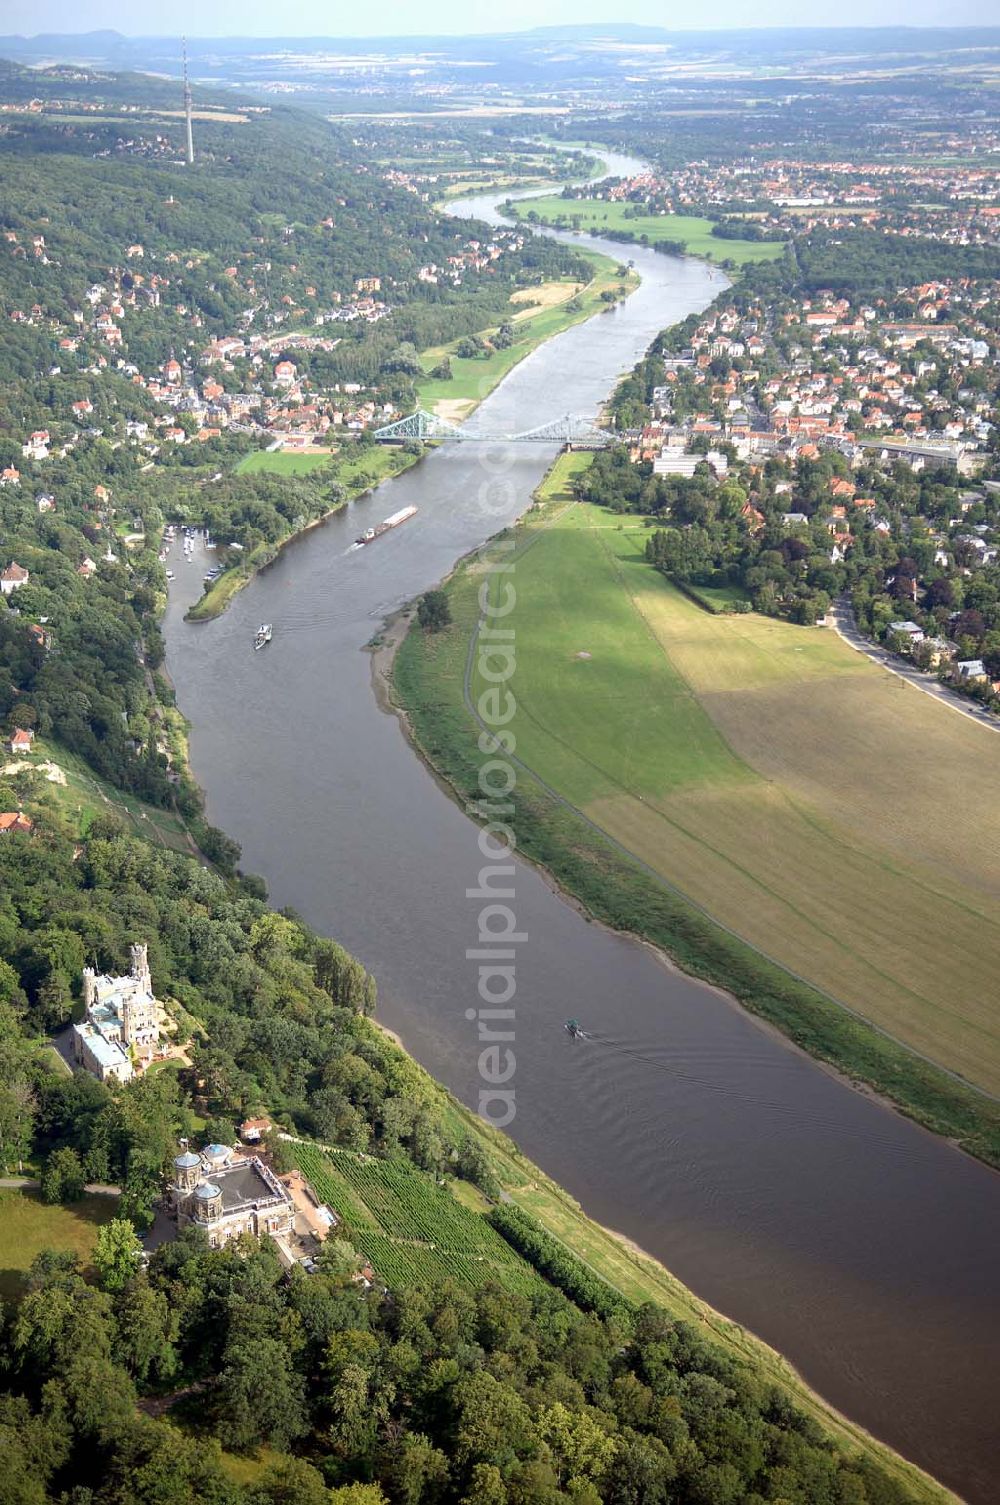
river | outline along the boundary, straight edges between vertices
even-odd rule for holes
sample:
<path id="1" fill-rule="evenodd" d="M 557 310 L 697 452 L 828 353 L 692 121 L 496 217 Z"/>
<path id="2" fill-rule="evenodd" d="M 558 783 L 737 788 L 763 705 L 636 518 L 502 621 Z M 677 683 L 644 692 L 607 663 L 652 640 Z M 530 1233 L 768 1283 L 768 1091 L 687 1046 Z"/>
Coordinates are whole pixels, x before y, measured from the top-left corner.
<path id="1" fill-rule="evenodd" d="M 828 1400 L 978 1505 L 1000 1496 L 996 1397 L 1000 1348 L 1000 1178 L 819 1067 L 714 991 L 663 966 L 650 949 L 589 923 L 529 866 L 517 865 L 515 909 L 527 939 L 519 953 L 515 1140 L 596 1218 L 635 1239 L 708 1301 L 781 1349 Z M 458 557 L 522 513 L 555 451 L 535 446 L 448 446 L 295 542 L 211 625 L 185 624 L 182 614 L 200 592 L 201 563 L 178 563 L 165 625 L 169 668 L 191 730 L 192 769 L 206 791 L 208 817 L 242 843 L 245 869 L 263 874 L 276 905 L 288 905 L 353 951 L 378 979 L 380 1016 L 421 1063 L 465 1101 L 476 1103 L 478 1044 L 465 1012 L 476 1002 L 476 905 L 465 897 L 481 866 L 475 828 L 410 749 L 396 720 L 376 707 L 365 645 L 388 611 L 445 576 Z M 635 262 L 643 283 L 625 306 L 569 330 L 526 358 L 482 405 L 475 422 L 486 432 L 517 433 L 568 412 L 591 415 L 660 329 L 709 303 L 722 284 L 703 264 L 583 237 L 579 243 Z M 348 548 L 361 528 L 410 503 L 418 517 L 361 551 Z M 561 1029 L 571 1013 L 606 1041 L 589 1049 Z M 272 646 L 255 656 L 249 640 L 261 619 L 276 624 Z M 488 197 L 470 205 L 484 218 L 491 212 Z"/>

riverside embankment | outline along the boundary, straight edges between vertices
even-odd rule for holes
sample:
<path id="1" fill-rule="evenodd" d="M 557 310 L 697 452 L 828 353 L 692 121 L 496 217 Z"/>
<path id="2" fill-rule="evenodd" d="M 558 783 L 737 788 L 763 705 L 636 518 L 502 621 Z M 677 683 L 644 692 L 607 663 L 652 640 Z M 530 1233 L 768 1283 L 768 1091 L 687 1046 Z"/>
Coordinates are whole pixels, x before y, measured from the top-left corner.
<path id="1" fill-rule="evenodd" d="M 1000 1246 L 1000 1179 L 826 1072 L 708 988 L 665 967 L 650 950 L 590 923 L 530 866 L 517 865 L 515 906 L 526 940 L 519 960 L 515 1141 L 599 1220 L 635 1239 L 705 1298 L 779 1347 L 829 1400 L 974 1501 L 993 1500 L 998 1467 L 994 1406 L 1000 1315 L 994 1251 Z M 192 769 L 207 792 L 209 818 L 243 843 L 245 866 L 265 874 L 275 903 L 292 905 L 318 928 L 336 936 L 375 973 L 382 1017 L 423 1065 L 467 1102 L 477 1101 L 479 1044 L 465 1012 L 476 1000 L 476 964 L 465 955 L 476 942 L 477 829 L 443 791 L 372 697 L 367 643 L 388 613 L 446 575 L 455 561 L 522 513 L 554 453 L 542 446 L 446 447 L 290 547 L 213 625 L 186 625 L 182 615 L 198 588 L 197 564 L 179 570 L 166 621 L 169 668 L 190 721 Z M 482 405 L 476 425 L 492 433 L 517 433 L 569 411 L 590 416 L 661 328 L 712 301 L 722 282 L 707 267 L 633 247 L 642 284 L 623 307 L 571 329 L 526 357 Z M 360 528 L 406 505 L 418 506 L 417 518 L 365 549 L 348 552 Z M 600 1050 L 579 1050 L 561 1028 L 572 1013 L 611 1044 Z M 276 624 L 273 645 L 255 656 L 249 639 L 261 619 Z M 621 248 L 584 241 L 608 255 Z"/>

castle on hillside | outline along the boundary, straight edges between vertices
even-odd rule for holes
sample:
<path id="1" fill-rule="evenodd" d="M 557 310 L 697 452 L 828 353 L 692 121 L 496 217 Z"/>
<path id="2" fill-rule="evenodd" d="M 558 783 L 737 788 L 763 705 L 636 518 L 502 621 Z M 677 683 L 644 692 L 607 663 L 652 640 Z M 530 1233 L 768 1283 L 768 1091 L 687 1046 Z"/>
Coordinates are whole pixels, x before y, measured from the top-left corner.
<path id="1" fill-rule="evenodd" d="M 172 1183 L 168 1192 L 168 1205 L 181 1227 L 193 1224 L 204 1231 L 212 1248 L 220 1248 L 245 1231 L 259 1238 L 267 1236 L 274 1240 L 287 1267 L 296 1261 L 287 1244 L 294 1234 L 295 1205 L 289 1191 L 259 1157 L 237 1154 L 228 1146 L 213 1144 L 197 1153 L 182 1139 L 180 1154 L 174 1159 Z"/>
<path id="2" fill-rule="evenodd" d="M 102 1081 L 114 1080 L 125 1083 L 153 1059 L 159 1037 L 159 1008 L 153 994 L 146 943 L 130 946 L 131 971 L 127 976 L 98 975 L 90 966 L 83 969 L 83 995 L 85 1019 L 73 1027 L 73 1049 L 75 1060 Z"/>

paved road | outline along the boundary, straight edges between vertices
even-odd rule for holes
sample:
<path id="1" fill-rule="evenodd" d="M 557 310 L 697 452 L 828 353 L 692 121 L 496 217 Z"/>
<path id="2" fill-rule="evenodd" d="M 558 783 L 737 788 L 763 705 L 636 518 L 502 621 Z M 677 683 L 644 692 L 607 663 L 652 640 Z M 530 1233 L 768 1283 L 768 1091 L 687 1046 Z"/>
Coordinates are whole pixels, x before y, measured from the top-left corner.
<path id="1" fill-rule="evenodd" d="M 0 1189 L 36 1189 L 41 1185 L 37 1178 L 18 1176 L 20 1177 L 6 1177 L 0 1178 Z M 114 1197 L 119 1197 L 122 1190 L 120 1186 L 98 1183 L 88 1183 L 83 1187 L 86 1194 Z"/>
<path id="2" fill-rule="evenodd" d="M 936 699 L 947 707 L 986 728 L 1000 733 L 1000 720 L 977 702 L 968 700 L 958 695 L 932 676 L 910 665 L 868 639 L 859 631 L 849 602 L 842 598 L 833 603 L 831 613 L 835 630 L 848 645 L 920 691 Z"/>

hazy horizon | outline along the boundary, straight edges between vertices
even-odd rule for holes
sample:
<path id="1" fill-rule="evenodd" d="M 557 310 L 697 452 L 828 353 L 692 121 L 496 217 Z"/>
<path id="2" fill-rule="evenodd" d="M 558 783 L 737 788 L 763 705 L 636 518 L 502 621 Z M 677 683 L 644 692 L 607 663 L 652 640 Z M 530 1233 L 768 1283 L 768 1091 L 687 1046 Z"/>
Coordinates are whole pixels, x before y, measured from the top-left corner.
<path id="1" fill-rule="evenodd" d="M 136 39 L 185 34 L 200 38 L 359 38 L 493 35 L 554 26 L 631 24 L 656 27 L 668 32 L 788 29 L 801 30 L 902 26 L 910 29 L 1000 26 L 1000 0 L 987 7 L 975 0 L 945 4 L 940 0 L 884 0 L 873 6 L 866 0 L 817 0 L 805 24 L 798 0 L 760 0 L 750 18 L 740 0 L 719 0 L 710 13 L 665 15 L 661 0 L 632 0 L 617 17 L 609 15 L 608 0 L 514 0 L 503 9 L 479 0 L 428 0 L 419 9 L 420 25 L 413 25 L 414 7 L 390 0 L 373 14 L 343 3 L 302 0 L 282 13 L 279 27 L 270 0 L 220 0 L 209 12 L 195 13 L 182 5 L 168 13 L 150 0 L 83 0 L 67 18 L 64 0 L 6 0 L 0 7 L 0 32 L 31 38 L 46 34 L 79 35 L 108 29 Z M 164 27 L 166 15 L 175 24 Z"/>

